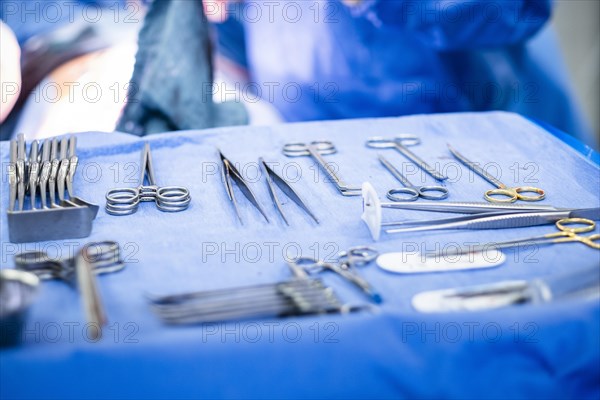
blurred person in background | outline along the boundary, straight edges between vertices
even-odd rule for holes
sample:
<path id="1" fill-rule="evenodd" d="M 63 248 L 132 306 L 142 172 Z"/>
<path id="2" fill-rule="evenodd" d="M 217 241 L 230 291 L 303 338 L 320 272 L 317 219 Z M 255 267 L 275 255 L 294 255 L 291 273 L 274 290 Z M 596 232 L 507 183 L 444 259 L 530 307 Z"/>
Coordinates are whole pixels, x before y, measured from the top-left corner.
<path id="1" fill-rule="evenodd" d="M 553 30 L 548 24 L 552 9 L 550 0 L 474 1 L 470 0 L 436 1 L 375 0 L 273 1 L 203 0 L 205 14 L 214 25 L 219 68 L 224 68 L 251 98 L 256 96 L 273 105 L 277 112 L 267 119 L 249 117 L 250 121 L 271 122 L 395 116 L 426 113 L 501 110 L 516 112 L 540 122 L 552 125 L 588 143 L 592 143 L 590 130 L 575 103 Z M 43 35 L 62 26 L 64 21 L 47 24 L 23 24 L 14 10 L 3 7 L 0 16 L 12 25 L 22 46 L 31 37 Z M 76 1 L 81 6 L 96 4 L 112 11 L 119 1 Z M 15 1 L 23 7 L 40 2 Z M 105 42 L 118 43 L 122 38 L 117 37 Z M 179 60 L 186 57 L 184 45 L 183 54 L 175 55 Z M 198 88 L 198 96 L 203 97 L 202 88 Z M 230 86 L 220 86 L 227 92 Z"/>
<path id="2" fill-rule="evenodd" d="M 499 110 L 516 112 L 532 119 L 550 124 L 591 144 L 591 131 L 574 100 L 554 32 L 548 24 L 552 9 L 550 0 L 466 1 L 460 0 L 444 1 L 358 0 L 275 2 L 262 1 L 204 0 L 207 17 L 216 24 L 221 52 L 248 71 L 250 80 L 257 83 L 265 96 L 268 87 L 278 83 L 279 89 L 269 93 L 275 106 L 287 121 L 393 116 L 426 113 Z M 287 83 L 289 94 L 282 89 Z"/>

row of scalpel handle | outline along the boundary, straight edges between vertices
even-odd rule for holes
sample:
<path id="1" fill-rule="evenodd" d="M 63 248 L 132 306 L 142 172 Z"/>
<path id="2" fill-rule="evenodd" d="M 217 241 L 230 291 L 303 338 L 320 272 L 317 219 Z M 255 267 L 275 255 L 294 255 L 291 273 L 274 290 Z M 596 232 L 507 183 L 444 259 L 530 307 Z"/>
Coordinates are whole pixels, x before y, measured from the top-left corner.
<path id="1" fill-rule="evenodd" d="M 73 183 L 79 160 L 76 151 L 76 137 L 72 136 L 59 139 L 47 139 L 40 144 L 37 140 L 31 142 L 29 154 L 26 154 L 26 146 L 23 134 L 19 134 L 17 139 L 10 141 L 10 161 L 8 170 L 9 190 L 8 222 L 10 240 L 15 243 L 87 237 L 91 233 L 92 223 L 98 212 L 98 206 L 75 196 Z"/>
<path id="2" fill-rule="evenodd" d="M 19 134 L 17 139 L 10 141 L 9 186 L 10 190 L 9 211 L 24 211 L 26 197 L 30 197 L 30 208 L 34 211 L 37 207 L 37 201 L 38 187 L 41 200 L 41 208 L 49 208 L 61 206 L 77 205 L 77 200 L 65 203 L 65 188 L 70 198 L 74 198 L 73 182 L 78 162 L 78 158 L 75 151 L 76 145 L 76 137 L 72 136 L 69 138 L 45 140 L 40 147 L 37 140 L 32 141 L 29 156 L 26 156 L 26 147 L 23 133 Z M 57 193 L 59 202 L 57 202 Z"/>

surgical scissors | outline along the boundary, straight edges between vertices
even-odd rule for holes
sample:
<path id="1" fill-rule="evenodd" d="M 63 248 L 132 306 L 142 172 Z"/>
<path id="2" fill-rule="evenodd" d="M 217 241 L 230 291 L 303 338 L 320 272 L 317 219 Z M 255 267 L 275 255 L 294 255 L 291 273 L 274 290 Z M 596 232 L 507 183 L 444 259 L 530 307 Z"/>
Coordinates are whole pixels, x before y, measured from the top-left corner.
<path id="1" fill-rule="evenodd" d="M 387 194 L 387 198 L 393 201 L 399 202 L 414 201 L 421 197 L 428 200 L 442 200 L 447 198 L 449 194 L 448 189 L 442 186 L 415 186 L 397 169 L 387 160 L 382 155 L 378 155 L 379 160 L 384 167 L 399 181 L 405 186 L 404 188 L 390 189 Z"/>
<path id="2" fill-rule="evenodd" d="M 377 137 L 373 137 L 367 140 L 366 146 L 370 148 L 380 149 L 385 148 L 391 148 L 395 149 L 422 169 L 435 179 L 441 181 L 448 179 L 447 177 L 438 171 L 412 152 L 406 147 L 420 144 L 421 142 L 418 137 L 411 135 L 399 135 L 392 138 Z"/>
<path id="3" fill-rule="evenodd" d="M 15 265 L 17 269 L 33 273 L 43 280 L 58 279 L 71 283 L 75 273 L 76 265 L 76 256 L 62 259 L 52 258 L 47 252 L 39 251 L 32 251 L 19 253 L 15 257 Z M 96 274 L 100 274 L 116 272 L 121 270 L 126 266 L 121 258 L 119 244 L 113 241 L 103 241 L 101 242 L 91 242 L 86 245 L 89 262 L 92 269 Z"/>
<path id="4" fill-rule="evenodd" d="M 540 236 L 539 236 L 489 244 L 472 246 L 467 249 L 461 249 L 451 252 L 451 255 L 457 255 L 485 251 L 489 249 L 499 249 L 515 247 L 523 245 L 544 245 L 560 243 L 579 242 L 595 249 L 600 249 L 600 243 L 595 243 L 600 241 L 600 234 L 594 234 L 587 236 L 578 235 L 578 233 L 590 232 L 595 229 L 596 225 L 594 221 L 583 218 L 567 218 L 556 221 L 555 226 L 560 231 Z M 443 256 L 449 256 L 448 251 L 428 255 L 428 257 Z M 582 226 L 571 227 L 567 226 L 573 224 Z"/>
<path id="5" fill-rule="evenodd" d="M 361 188 L 348 186 L 325 160 L 322 156 L 336 153 L 337 150 L 332 142 L 323 140 L 319 141 L 314 141 L 310 143 L 291 143 L 285 144 L 282 151 L 285 156 L 292 157 L 309 156 L 313 158 L 334 183 L 341 194 L 345 196 L 352 196 L 361 195 Z"/>
<path id="6" fill-rule="evenodd" d="M 191 201 L 191 197 L 188 189 L 181 186 L 168 186 L 160 187 L 156 185 L 149 142 L 146 142 L 142 151 L 141 163 L 140 184 L 137 188 L 114 188 L 108 191 L 106 195 L 106 210 L 108 214 L 119 216 L 128 215 L 135 213 L 140 202 L 153 201 L 159 210 L 169 212 L 179 212 L 187 209 Z M 148 185 L 144 185 L 147 179 Z"/>
<path id="7" fill-rule="evenodd" d="M 99 328 L 107 323 L 106 313 L 103 307 L 95 276 L 99 274 L 116 272 L 121 270 L 126 266 L 120 256 L 120 249 L 118 243 L 111 241 L 103 242 L 92 242 L 85 245 L 74 257 L 63 259 L 53 259 L 45 252 L 39 251 L 20 253 L 15 256 L 15 264 L 17 269 L 33 273 L 41 279 L 60 279 L 72 286 L 77 287 L 80 293 L 85 314 L 89 323 L 95 328 L 92 332 L 93 338 L 100 338 L 102 330 Z"/>
<path id="8" fill-rule="evenodd" d="M 339 253 L 336 262 L 332 263 L 310 257 L 299 257 L 289 262 L 290 268 L 294 269 L 296 268 L 301 269 L 310 274 L 316 274 L 326 270 L 332 271 L 356 286 L 372 299 L 376 303 L 382 303 L 382 296 L 363 278 L 356 272 L 356 267 L 364 266 L 370 263 L 376 259 L 378 255 L 377 251 L 369 247 L 355 247 Z"/>
<path id="9" fill-rule="evenodd" d="M 487 181 L 497 187 L 497 189 L 490 189 L 484 193 L 484 198 L 488 201 L 494 203 L 511 203 L 518 200 L 527 201 L 539 201 L 545 199 L 545 191 L 539 188 L 530 186 L 525 186 L 509 187 L 504 184 L 477 165 L 466 158 L 452 147 L 448 144 L 448 148 L 454 157 L 474 172 Z M 538 196 L 531 196 L 520 194 L 523 193 L 536 193 Z M 508 197 L 508 199 L 499 199 L 492 196 L 501 196 Z"/>

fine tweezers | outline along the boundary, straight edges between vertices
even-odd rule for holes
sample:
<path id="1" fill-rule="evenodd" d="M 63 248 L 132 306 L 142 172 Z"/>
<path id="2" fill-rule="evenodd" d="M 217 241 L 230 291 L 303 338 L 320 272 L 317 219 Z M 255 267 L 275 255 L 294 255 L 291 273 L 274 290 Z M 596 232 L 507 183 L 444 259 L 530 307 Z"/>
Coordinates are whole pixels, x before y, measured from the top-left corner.
<path id="1" fill-rule="evenodd" d="M 233 188 L 233 184 L 234 180 L 240 190 L 248 200 L 263 216 L 267 222 L 270 222 L 264 210 L 258 201 L 256 196 L 249 185 L 231 161 L 226 158 L 220 150 L 218 150 L 221 163 L 221 172 L 226 191 L 230 201 L 232 202 L 235 212 L 241 224 L 243 225 L 243 221 L 240 214 Z"/>
<path id="2" fill-rule="evenodd" d="M 387 229 L 385 233 L 401 233 L 433 230 L 454 229 L 496 229 L 526 227 L 552 224 L 561 219 L 568 218 L 583 218 L 593 220 L 600 220 L 600 208 L 590 208 L 588 209 L 566 209 L 562 211 L 547 211 L 533 212 L 529 213 L 525 212 L 509 214 L 495 214 L 487 213 L 456 218 L 443 220 L 419 221 L 414 226 L 405 228 Z"/>
<path id="3" fill-rule="evenodd" d="M 265 174 L 269 193 L 276 209 L 288 227 L 289 223 L 285 215 L 282 205 L 283 205 L 276 192 L 275 185 L 279 187 L 282 192 L 290 199 L 292 200 L 308 215 L 319 225 L 319 221 L 299 195 L 288 182 L 287 182 L 270 167 L 267 164 L 262 157 L 259 158 L 259 162 Z"/>

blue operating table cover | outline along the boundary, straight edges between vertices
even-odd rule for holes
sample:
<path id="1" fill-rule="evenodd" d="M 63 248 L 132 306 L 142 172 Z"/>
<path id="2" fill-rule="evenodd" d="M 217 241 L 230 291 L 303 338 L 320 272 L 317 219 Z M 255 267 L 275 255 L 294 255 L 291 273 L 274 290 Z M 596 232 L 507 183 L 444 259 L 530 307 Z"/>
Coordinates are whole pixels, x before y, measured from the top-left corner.
<path id="1" fill-rule="evenodd" d="M 343 198 L 308 157 L 288 159 L 280 153 L 284 143 L 325 139 L 335 142 L 339 153 L 326 157 L 350 185 L 371 181 L 383 200 L 386 190 L 399 185 L 378 163 L 376 151 L 365 147 L 366 138 L 376 135 L 416 134 L 423 142 L 412 150 L 447 173 L 451 201 L 480 201 L 489 184 L 460 166 L 445 149 L 448 142 L 468 157 L 498 171 L 506 184 L 534 184 L 548 191 L 543 203 L 563 207 L 599 207 L 600 172 L 597 166 L 535 124 L 515 114 L 492 112 L 304 123 L 262 127 L 238 127 L 160 134 L 142 139 L 124 134 L 91 133 L 78 135 L 80 163 L 75 186 L 78 196 L 103 205 L 105 192 L 115 186 L 136 187 L 141 140 L 150 140 L 158 185 L 187 185 L 193 199 L 188 211 L 171 214 L 160 212 L 150 203 L 143 203 L 135 215 L 114 218 L 101 209 L 89 239 L 27 244 L 9 244 L 5 210 L 8 203 L 7 182 L 2 181 L 2 268 L 13 268 L 13 254 L 26 250 L 46 250 L 55 255 L 67 255 L 87 241 L 119 240 L 128 264 L 124 271 L 97 277 L 110 322 L 98 343 L 90 340 L 77 292 L 61 282 L 43 282 L 39 298 L 28 315 L 23 346 L 0 351 L 1 398 L 181 398 L 204 397 L 253 398 L 396 398 L 400 397 L 513 398 L 600 398 L 600 306 L 597 299 L 578 299 L 547 304 L 519 306 L 483 312 L 420 315 L 411 306 L 411 297 L 421 291 L 515 279 L 533 279 L 600 264 L 600 252 L 578 243 L 506 251 L 507 261 L 497 268 L 475 271 L 405 275 L 390 274 L 371 264 L 360 271 L 381 293 L 385 301 L 376 312 L 172 327 L 163 325 L 150 311 L 144 296 L 281 281 L 291 277 L 283 258 L 301 253 L 331 259 L 339 251 L 358 245 L 373 245 L 379 252 L 424 250 L 451 244 L 482 243 L 554 233 L 553 225 L 503 230 L 425 232 L 384 237 L 374 244 L 360 217 L 361 197 Z M 288 228 L 274 211 L 257 163 L 259 155 L 276 164 L 275 169 L 291 180 L 321 221 L 317 226 L 292 203 L 284 206 L 291 224 Z M 271 220 L 270 225 L 237 193 L 244 225 L 240 225 L 227 198 L 218 170 L 217 147 L 236 164 L 256 191 Z M 336 276 L 325 273 L 322 277 L 345 300 L 355 305 L 368 300 Z M 393 150 L 381 150 L 386 157 L 407 172 L 414 183 L 434 183 Z M 440 214 L 384 209 L 384 220 L 432 218 Z M 1 142 L 2 164 L 8 163 L 8 142 Z"/>

